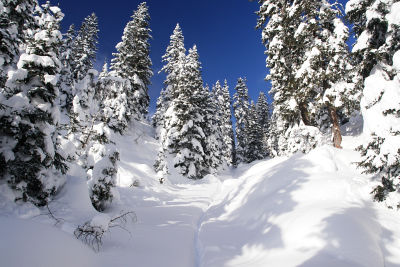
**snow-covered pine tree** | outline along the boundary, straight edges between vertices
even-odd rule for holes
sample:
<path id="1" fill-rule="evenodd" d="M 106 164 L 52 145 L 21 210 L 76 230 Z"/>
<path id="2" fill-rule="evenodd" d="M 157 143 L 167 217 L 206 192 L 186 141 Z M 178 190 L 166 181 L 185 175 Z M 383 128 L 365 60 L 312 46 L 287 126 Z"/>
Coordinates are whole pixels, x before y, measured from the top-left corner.
<path id="1" fill-rule="evenodd" d="M 318 127 L 321 131 L 331 131 L 333 138 L 333 143 L 335 147 L 340 148 L 342 138 L 340 130 L 340 122 L 339 115 L 349 115 L 358 104 L 359 99 L 356 97 L 360 95 L 352 89 L 355 87 L 347 83 L 346 78 L 351 69 L 348 50 L 346 42 L 348 37 L 348 29 L 339 17 L 342 15 L 337 2 L 330 3 L 326 0 L 306 0 L 302 2 L 302 21 L 297 30 L 295 36 L 300 42 L 304 48 L 305 56 L 302 64 L 296 74 L 297 83 L 300 87 L 297 91 L 296 98 L 297 103 L 308 103 L 308 119 L 311 125 Z"/>
<path id="2" fill-rule="evenodd" d="M 25 0 L 13 1 L 1 0 L 0 3 L 0 11 L 1 9 L 0 18 L 0 87 L 3 91 L 7 77 L 7 73 L 10 67 L 14 68 L 20 55 L 20 50 L 23 50 L 27 36 L 27 30 L 35 30 L 37 26 L 32 15 L 37 4 L 37 0 Z"/>
<path id="3" fill-rule="evenodd" d="M 400 208 L 400 130 L 399 126 L 400 102 L 400 19 L 400 2 L 391 0 L 386 1 L 377 0 L 375 1 L 349 1 L 346 8 L 349 17 L 356 26 L 358 38 L 352 52 L 359 55 L 360 75 L 365 77 L 363 93 L 360 105 L 364 121 L 363 133 L 368 139 L 363 145 L 358 148 L 363 158 L 357 165 L 363 168 L 366 173 L 376 174 L 381 180 L 382 184 L 376 187 L 373 192 L 376 201 L 385 201 L 388 206 L 394 208 Z"/>
<path id="4" fill-rule="evenodd" d="M 270 112 L 270 108 L 268 103 L 267 98 L 264 92 L 260 92 L 259 95 L 256 105 L 256 114 L 257 112 L 258 123 L 261 129 L 261 137 L 263 156 L 265 157 L 269 156 L 269 147 L 268 143 L 269 135 L 269 130 Z"/>
<path id="5" fill-rule="evenodd" d="M 355 84 L 361 91 L 364 87 L 364 80 L 370 73 L 373 68 L 382 56 L 380 49 L 385 44 L 385 34 L 388 30 L 388 25 L 385 17 L 388 11 L 388 5 L 391 5 L 392 1 L 358 0 L 349 0 L 346 5 L 346 15 L 348 20 L 354 25 L 353 29 L 356 37 L 358 40 L 352 48 L 352 58 L 356 73 L 354 79 Z"/>
<path id="6" fill-rule="evenodd" d="M 73 23 L 69 28 L 62 41 L 62 44 L 60 48 L 60 58 L 62 65 L 61 73 L 60 74 L 59 84 L 61 95 L 61 109 L 66 112 L 70 112 L 72 107 L 72 103 L 74 95 L 73 88 L 74 87 L 72 73 L 72 69 L 71 65 L 73 61 L 72 56 L 72 50 L 73 44 L 75 37 L 75 28 Z"/>
<path id="7" fill-rule="evenodd" d="M 11 129 L 13 121 L 12 108 L 6 105 L 7 98 L 12 96 L 12 94 L 5 86 L 8 72 L 16 68 L 16 64 L 19 58 L 20 54 L 24 47 L 28 29 L 35 30 L 37 27 L 34 22 L 34 18 L 33 14 L 37 2 L 33 0 L 25 1 L 11 1 L 1 0 L 0 3 L 0 60 L 0 129 L 0 147 L 4 148 L 9 147 L 9 149 L 2 149 L 0 152 L 0 179 L 4 178 L 9 158 L 13 140 L 14 139 L 9 137 L 15 134 L 11 132 L 7 133 L 7 129 Z"/>
<path id="8" fill-rule="evenodd" d="M 271 154 L 272 156 L 290 154 L 293 149 L 288 147 L 290 136 L 296 135 L 300 138 L 301 134 L 291 133 L 297 131 L 302 133 L 305 126 L 311 124 L 308 116 L 307 103 L 298 103 L 296 100 L 296 95 L 298 88 L 296 81 L 296 72 L 302 63 L 301 59 L 304 57 L 304 50 L 300 42 L 296 39 L 295 34 L 301 22 L 301 1 L 279 0 L 260 0 L 260 8 L 258 12 L 259 17 L 257 25 L 257 28 L 262 28 L 262 40 L 266 47 L 267 59 L 267 66 L 269 69 L 269 74 L 267 78 L 271 83 L 271 88 L 270 92 L 273 98 L 273 109 L 270 126 L 270 133 L 268 142 Z"/>
<path id="9" fill-rule="evenodd" d="M 66 167 L 62 153 L 59 149 L 57 126 L 60 110 L 56 100 L 59 93 L 57 82 L 61 67 L 58 52 L 62 37 L 59 28 L 59 24 L 63 17 L 61 10 L 57 7 L 51 7 L 48 2 L 41 7 L 35 6 L 36 16 L 30 15 L 37 22 L 36 27 L 32 29 L 32 35 L 27 41 L 26 51 L 19 58 L 16 71 L 10 71 L 6 85 L 9 96 L 4 102 L 8 108 L 7 117 L 14 119 L 7 129 L 2 128 L 4 138 L 8 139 L 9 148 L 7 152 L 6 174 L 9 185 L 21 195 L 17 198 L 25 201 L 29 201 L 39 206 L 46 205 L 50 199 L 65 182 Z"/>
<path id="10" fill-rule="evenodd" d="M 140 118 L 146 115 L 148 111 L 149 101 L 148 88 L 153 73 L 151 69 L 152 63 L 150 57 L 150 46 L 149 41 L 151 38 L 151 30 L 149 26 L 150 17 L 148 12 L 148 8 L 146 2 L 142 2 L 132 16 L 132 20 L 125 27 L 121 42 L 117 44 L 116 48 L 118 52 L 113 54 L 115 59 L 112 59 L 111 69 L 115 72 L 115 76 L 127 79 L 130 81 L 131 87 L 125 89 L 129 106 L 126 107 L 133 116 L 137 118 Z"/>
<path id="11" fill-rule="evenodd" d="M 156 132 L 157 138 L 160 136 L 160 133 L 164 127 L 164 117 L 166 114 L 166 112 L 169 108 L 170 102 L 174 96 L 174 92 L 178 83 L 177 80 L 179 74 L 180 76 L 181 68 L 180 64 L 185 61 L 184 60 L 186 52 L 184 45 L 184 37 L 181 29 L 178 23 L 170 37 L 170 42 L 166 50 L 166 52 L 162 57 L 165 64 L 161 71 L 165 72 L 167 76 L 164 82 L 164 88 L 161 93 L 157 101 L 156 111 L 152 119 L 153 123 L 157 130 Z"/>
<path id="12" fill-rule="evenodd" d="M 206 143 L 207 137 L 204 131 L 206 125 L 205 110 L 201 110 L 206 105 L 208 96 L 205 92 L 201 75 L 201 68 L 198 53 L 195 45 L 189 52 L 183 64 L 183 69 L 176 80 L 178 83 L 174 90 L 173 98 L 167 113 L 172 113 L 167 131 L 166 135 L 169 152 L 174 155 L 174 167 L 178 169 L 179 173 L 191 179 L 200 179 L 210 172 L 210 170 L 206 154 L 208 152 Z"/>
<path id="13" fill-rule="evenodd" d="M 210 172 L 213 173 L 217 172 L 219 169 L 223 168 L 225 164 L 223 150 L 224 148 L 222 132 L 221 123 L 222 116 L 221 109 L 217 103 L 213 93 L 209 89 L 208 84 L 199 95 L 200 116 L 204 117 L 205 123 L 203 129 L 204 133 L 206 137 L 205 148 L 206 148 L 205 152 L 207 161 L 210 168 Z"/>
<path id="14" fill-rule="evenodd" d="M 127 108 L 132 104 L 129 104 L 129 98 L 127 94 L 127 89 L 131 89 L 131 84 L 129 80 L 122 78 L 109 75 L 98 80 L 98 84 L 96 89 L 102 98 L 100 105 L 103 115 L 102 121 L 103 121 L 114 131 L 123 134 L 127 128 L 132 116 L 131 109 Z"/>
<path id="15" fill-rule="evenodd" d="M 93 60 L 95 59 L 96 55 L 98 39 L 98 17 L 93 13 L 85 18 L 74 40 L 72 47 L 71 63 L 72 75 L 75 83 L 84 78 L 89 70 L 93 68 Z"/>
<path id="16" fill-rule="evenodd" d="M 248 148 L 249 150 L 248 143 L 248 138 L 246 130 L 248 129 L 249 104 L 248 89 L 246 84 L 246 80 L 242 78 L 238 78 L 237 84 L 235 88 L 235 92 L 233 98 L 233 106 L 234 114 L 236 121 L 236 138 L 237 142 L 236 151 L 237 163 L 248 162 L 246 155 Z"/>
<path id="17" fill-rule="evenodd" d="M 245 158 L 247 163 L 264 158 L 264 153 L 262 141 L 263 134 L 261 126 L 259 123 L 257 113 L 256 106 L 252 100 L 248 114 L 246 127 L 247 145 L 247 149 L 245 150 L 245 154 L 244 158 Z"/>
<path id="18" fill-rule="evenodd" d="M 222 152 L 224 159 L 225 163 L 229 166 L 234 166 L 236 163 L 235 145 L 233 129 L 232 125 L 231 100 L 229 92 L 229 87 L 226 80 L 223 87 L 218 80 L 213 87 L 212 93 L 218 110 L 214 113 L 218 119 L 218 123 L 221 131 L 223 141 L 222 142 Z"/>

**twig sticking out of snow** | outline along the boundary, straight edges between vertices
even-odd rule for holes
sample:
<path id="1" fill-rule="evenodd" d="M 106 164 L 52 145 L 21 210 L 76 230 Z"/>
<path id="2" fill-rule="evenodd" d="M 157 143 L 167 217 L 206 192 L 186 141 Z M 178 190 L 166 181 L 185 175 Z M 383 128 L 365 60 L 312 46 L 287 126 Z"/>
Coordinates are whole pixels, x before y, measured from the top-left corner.
<path id="1" fill-rule="evenodd" d="M 125 228 L 125 225 L 129 222 L 135 223 L 137 219 L 136 214 L 132 211 L 128 211 L 121 214 L 115 217 L 110 219 L 109 215 L 102 214 L 95 217 L 90 221 L 86 222 L 82 225 L 80 225 L 75 229 L 74 234 L 76 238 L 82 241 L 89 246 L 95 251 L 98 252 L 102 244 L 102 240 L 103 236 L 106 232 L 109 232 L 109 228 L 118 227 L 126 231 L 131 235 L 130 231 Z"/>

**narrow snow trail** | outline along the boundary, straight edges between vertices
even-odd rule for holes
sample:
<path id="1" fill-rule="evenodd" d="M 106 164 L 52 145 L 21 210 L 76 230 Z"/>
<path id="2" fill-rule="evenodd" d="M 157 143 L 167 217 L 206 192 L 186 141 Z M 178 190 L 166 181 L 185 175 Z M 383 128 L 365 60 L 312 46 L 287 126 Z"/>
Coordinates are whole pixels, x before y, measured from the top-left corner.
<path id="1" fill-rule="evenodd" d="M 213 176 L 209 176 L 201 181 L 182 180 L 181 184 L 172 184 L 168 181 L 161 185 L 152 170 L 158 145 L 154 139 L 150 138 L 151 134 L 144 132 L 140 134 L 136 126 L 136 131 L 123 137 L 119 141 L 119 147 L 121 160 L 118 180 L 120 197 L 118 209 L 133 210 L 137 216 L 137 221 L 130 230 L 133 237 L 127 236 L 125 232 L 117 229 L 111 233 L 110 240 L 106 241 L 100 254 L 102 266 L 132 266 L 132 262 L 134 266 L 156 267 L 160 266 L 171 267 L 185 267 L 198 266 L 198 230 L 205 212 L 220 189 L 220 181 Z M 140 182 L 138 187 L 130 186 L 136 180 Z M 115 259 L 119 259 L 115 265 Z"/>

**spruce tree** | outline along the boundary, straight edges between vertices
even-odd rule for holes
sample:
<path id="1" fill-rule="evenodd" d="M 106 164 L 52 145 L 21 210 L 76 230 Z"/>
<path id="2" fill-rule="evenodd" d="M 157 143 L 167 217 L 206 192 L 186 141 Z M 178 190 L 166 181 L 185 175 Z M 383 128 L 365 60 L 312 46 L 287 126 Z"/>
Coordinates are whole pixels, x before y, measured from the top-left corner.
<path id="1" fill-rule="evenodd" d="M 2 11 L 0 15 L 0 68 L 3 73 L 1 79 L 0 84 L 1 88 L 4 88 L 6 73 L 8 67 L 15 67 L 20 55 L 20 50 L 23 50 L 28 34 L 28 30 L 36 30 L 37 26 L 35 22 L 33 14 L 37 5 L 38 5 L 36 0 L 25 0 L 11 1 L 1 0 L 0 3 Z"/>
<path id="2" fill-rule="evenodd" d="M 113 54 L 115 58 L 112 60 L 111 69 L 115 72 L 115 76 L 121 77 L 129 80 L 132 88 L 126 88 L 125 93 L 128 99 L 128 106 L 125 108 L 130 109 L 131 114 L 138 118 L 146 115 L 148 111 L 149 101 L 148 88 L 153 73 L 151 69 L 152 63 L 150 57 L 150 46 L 149 41 L 151 38 L 149 24 L 150 18 L 146 2 L 142 2 L 132 16 L 132 20 L 125 27 L 121 42 L 117 44 L 116 48 L 118 52 Z"/>
<path id="3" fill-rule="evenodd" d="M 9 151 L 13 145 L 8 140 L 7 136 L 14 133 L 5 133 L 8 131 L 3 131 L 11 128 L 13 122 L 12 107 L 7 106 L 7 98 L 11 97 L 13 94 L 5 85 L 7 79 L 7 75 L 9 71 L 15 70 L 17 61 L 18 61 L 20 55 L 20 51 L 23 51 L 28 34 L 28 29 L 33 31 L 38 27 L 35 23 L 33 15 L 37 2 L 33 0 L 9 1 L 1 0 L 0 3 L 1 10 L 0 17 L 0 123 L 1 127 L 0 134 L 0 145 L 3 149 L 0 153 L 0 179 L 5 177 L 8 158 L 13 154 Z M 8 149 L 4 149 L 7 147 L 11 147 Z"/>
<path id="4" fill-rule="evenodd" d="M 220 83 L 221 82 L 217 81 L 212 90 L 214 100 L 217 109 L 214 116 L 218 119 L 218 125 L 219 125 L 222 137 L 222 152 L 224 159 L 225 163 L 229 166 L 234 166 L 236 163 L 235 147 L 234 136 L 231 116 L 232 118 L 231 107 L 231 101 L 229 93 L 229 88 L 226 79 L 223 87 Z"/>
<path id="5" fill-rule="evenodd" d="M 205 148 L 206 146 L 206 156 L 211 173 L 217 172 L 219 169 L 223 168 L 226 163 L 224 161 L 224 149 L 225 147 L 223 143 L 222 126 L 221 124 L 222 120 L 222 116 L 221 109 L 216 101 L 215 97 L 213 92 L 210 92 L 208 84 L 200 95 L 205 96 L 200 99 L 206 99 L 199 103 L 200 107 L 201 116 L 203 116 L 205 121 L 204 130 L 203 130 L 206 137 Z"/>
<path id="6" fill-rule="evenodd" d="M 164 87 L 157 101 L 156 111 L 152 119 L 153 123 L 157 130 L 157 138 L 160 134 L 160 133 L 164 127 L 164 117 L 166 112 L 169 108 L 171 99 L 176 96 L 175 92 L 178 83 L 177 79 L 180 74 L 183 63 L 185 59 L 186 50 L 184 46 L 184 38 L 179 24 L 177 24 L 170 38 L 170 42 L 168 48 L 167 46 L 166 52 L 162 57 L 165 64 L 161 71 L 165 72 L 167 76 L 164 82 Z"/>
<path id="7" fill-rule="evenodd" d="M 290 132 L 306 125 L 311 125 L 307 108 L 307 102 L 296 102 L 296 95 L 299 87 L 296 80 L 296 72 L 302 64 L 301 60 L 304 56 L 305 52 L 300 42 L 296 37 L 296 32 L 301 22 L 301 1 L 277 0 L 259 0 L 260 8 L 258 12 L 259 17 L 257 27 L 262 29 L 262 40 L 266 47 L 267 61 L 267 66 L 269 69 L 269 74 L 267 78 L 271 83 L 271 88 L 270 92 L 273 98 L 273 110 L 271 119 L 269 140 L 268 141 L 272 155 L 284 155 L 290 153 L 288 150 L 288 144 Z"/>
<path id="8" fill-rule="evenodd" d="M 248 143 L 248 137 L 246 132 L 248 128 L 249 116 L 249 106 L 248 89 L 246 84 L 246 80 L 242 78 L 239 78 L 236 85 L 235 89 L 235 93 L 233 97 L 233 106 L 234 114 L 236 121 L 236 136 L 237 142 L 236 151 L 237 163 L 248 162 L 246 155 L 248 148 L 249 150 Z"/>
<path id="9" fill-rule="evenodd" d="M 262 153 L 264 157 L 270 156 L 269 155 L 269 146 L 268 144 L 269 134 L 270 108 L 267 99 L 264 93 L 260 92 L 256 105 L 256 112 L 257 114 L 258 124 L 260 127 L 261 135 L 262 149 Z"/>
<path id="10" fill-rule="evenodd" d="M 95 60 L 97 48 L 98 38 L 98 17 L 93 13 L 85 18 L 81 26 L 73 43 L 72 48 L 72 63 L 71 61 L 72 76 L 75 82 L 77 82 L 85 77 L 88 71 L 93 68 L 93 61 Z"/>
<path id="11" fill-rule="evenodd" d="M 260 123 L 259 125 L 257 110 L 253 100 L 250 105 L 248 116 L 248 120 L 246 129 L 247 143 L 247 148 L 245 151 L 245 158 L 247 163 L 264 158 L 264 153 L 262 141 L 262 129 Z"/>
<path id="12" fill-rule="evenodd" d="M 61 107 L 63 111 L 70 112 L 72 107 L 72 103 L 74 95 L 73 89 L 74 87 L 72 73 L 72 66 L 73 62 L 72 53 L 72 49 L 75 37 L 75 28 L 73 23 L 69 28 L 62 41 L 62 44 L 60 48 L 60 55 L 62 66 L 59 84 L 62 98 L 61 99 Z"/>
<path id="13" fill-rule="evenodd" d="M 7 156 L 6 173 L 9 185 L 19 193 L 18 199 L 31 202 L 39 206 L 46 205 L 50 199 L 64 183 L 65 179 L 63 175 L 67 170 L 62 153 L 59 148 L 57 127 L 60 110 L 57 100 L 59 92 L 57 81 L 61 68 L 58 51 L 62 38 L 59 29 L 59 23 L 64 15 L 58 7 L 52 7 L 47 3 L 40 7 L 36 6 L 36 16 L 31 15 L 37 24 L 32 35 L 27 41 L 26 51 L 19 58 L 16 71 L 10 71 L 6 85 L 9 96 L 6 101 L 8 118 L 14 118 L 9 128 L 2 127 L 4 135 L 8 136 L 10 148 Z"/>
<path id="14" fill-rule="evenodd" d="M 196 46 L 194 46 L 185 58 L 183 70 L 177 78 L 178 83 L 174 91 L 171 107 L 173 110 L 173 114 L 167 134 L 167 142 L 170 153 L 174 155 L 174 167 L 183 175 L 191 179 L 200 179 L 210 172 L 206 155 L 207 151 L 207 147 L 206 143 L 207 137 L 204 131 L 206 122 L 204 117 L 202 108 L 207 102 L 207 96 L 203 87 L 203 83 L 201 75 L 199 58 Z"/>
<path id="15" fill-rule="evenodd" d="M 302 2 L 303 6 L 302 22 L 299 26 L 295 36 L 300 40 L 305 51 L 305 56 L 302 64 L 296 74 L 297 83 L 299 87 L 296 98 L 297 102 L 304 103 L 308 103 L 308 111 L 310 123 L 318 128 L 322 131 L 331 131 L 333 138 L 333 145 L 340 149 L 342 137 L 340 130 L 340 115 L 345 115 L 349 116 L 357 107 L 359 101 L 357 93 L 352 85 L 347 83 L 346 76 L 351 70 L 347 45 L 348 29 L 339 17 L 342 15 L 337 2 L 331 4 L 326 0 L 319 1 L 315 0 L 307 0 Z"/>

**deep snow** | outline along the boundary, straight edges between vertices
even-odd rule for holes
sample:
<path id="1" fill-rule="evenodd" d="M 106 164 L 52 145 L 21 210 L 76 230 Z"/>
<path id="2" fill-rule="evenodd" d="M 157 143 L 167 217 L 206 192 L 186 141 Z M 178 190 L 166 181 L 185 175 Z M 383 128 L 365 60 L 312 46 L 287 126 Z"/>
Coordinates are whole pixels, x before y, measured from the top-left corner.
<path id="1" fill-rule="evenodd" d="M 152 168 L 158 149 L 157 141 L 152 138 L 152 129 L 142 123 L 135 123 L 128 135 L 119 138 L 117 145 L 121 153 L 118 180 L 119 197 L 107 213 L 111 218 L 123 211 L 134 210 L 138 221 L 126 225 L 126 230 L 119 228 L 111 228 L 104 238 L 102 248 L 98 253 L 74 238 L 73 232 L 76 227 L 98 215 L 91 205 L 85 181 L 79 177 L 79 169 L 72 170 L 65 186 L 49 207 L 58 222 L 48 216 L 46 208 L 40 210 L 30 205 L 17 205 L 12 202 L 13 195 L 4 184 L 0 186 L 0 265 L 9 267 L 100 266 L 176 267 L 271 266 L 302 266 L 380 267 L 400 266 L 400 212 L 385 208 L 383 204 L 372 203 L 370 192 L 375 183 L 371 176 L 362 175 L 352 162 L 359 160 L 359 154 L 353 150 L 362 137 L 344 137 L 343 151 L 327 146 L 318 148 L 306 155 L 297 154 L 289 158 L 277 158 L 255 162 L 249 165 L 243 165 L 233 170 L 228 170 L 217 176 L 210 175 L 199 181 L 193 181 L 180 177 L 175 173 L 164 184 L 160 184 Z"/>

